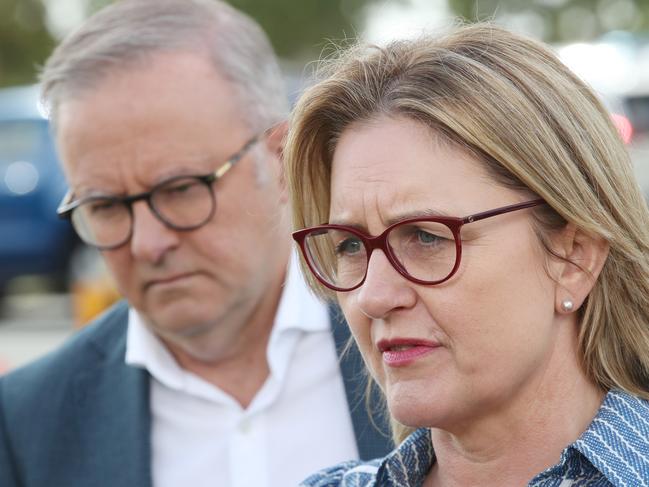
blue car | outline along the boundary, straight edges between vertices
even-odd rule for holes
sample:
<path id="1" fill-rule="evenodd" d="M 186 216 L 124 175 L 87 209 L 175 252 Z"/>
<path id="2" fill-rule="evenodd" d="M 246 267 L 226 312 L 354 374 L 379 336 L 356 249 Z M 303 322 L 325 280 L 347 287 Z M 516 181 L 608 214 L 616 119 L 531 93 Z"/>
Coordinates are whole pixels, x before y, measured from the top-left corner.
<path id="1" fill-rule="evenodd" d="M 17 276 L 30 275 L 46 276 L 60 289 L 66 288 L 70 259 L 79 243 L 70 223 L 57 217 L 56 209 L 66 190 L 66 184 L 56 154 L 48 122 L 39 109 L 38 88 L 31 86 L 0 89 L 0 296 L 10 281 Z"/>

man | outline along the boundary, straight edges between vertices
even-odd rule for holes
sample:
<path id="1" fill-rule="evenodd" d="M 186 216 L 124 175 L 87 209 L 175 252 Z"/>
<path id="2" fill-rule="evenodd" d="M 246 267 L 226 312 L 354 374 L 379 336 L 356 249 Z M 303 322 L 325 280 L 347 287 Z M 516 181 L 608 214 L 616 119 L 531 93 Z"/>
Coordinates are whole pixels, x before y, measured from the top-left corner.
<path id="1" fill-rule="evenodd" d="M 327 309 L 306 290 L 292 257 L 281 161 L 286 106 L 279 69 L 266 37 L 252 20 L 223 3 L 205 0 L 123 0 L 101 11 L 59 46 L 44 68 L 42 84 L 70 189 L 58 212 L 71 219 L 82 240 L 101 249 L 107 264 L 128 304 L 120 304 L 53 354 L 0 380 L 0 486 L 125 486 L 291 486 L 315 470 L 349 458 L 376 456 L 387 450 L 386 440 L 373 429 L 358 403 L 359 379 L 353 370 L 343 386 L 337 355 L 345 338 L 332 339 Z M 333 331 L 339 336 L 346 330 L 340 323 Z M 355 367 L 354 357 L 342 361 Z"/>

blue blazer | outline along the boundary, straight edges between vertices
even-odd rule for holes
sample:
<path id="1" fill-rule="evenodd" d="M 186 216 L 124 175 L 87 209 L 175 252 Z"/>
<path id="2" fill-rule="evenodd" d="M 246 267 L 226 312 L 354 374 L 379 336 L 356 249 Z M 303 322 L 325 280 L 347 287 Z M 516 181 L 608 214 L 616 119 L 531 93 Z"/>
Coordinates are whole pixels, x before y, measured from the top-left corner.
<path id="1" fill-rule="evenodd" d="M 94 323 L 83 329 L 61 348 L 32 364 L 0 379 L 0 487 L 152 487 L 150 441 L 151 419 L 149 404 L 149 376 L 146 371 L 128 366 L 124 362 L 128 316 L 128 305 L 123 301 L 112 308 Z M 340 362 L 353 424 L 361 457 L 365 459 L 386 455 L 392 447 L 388 438 L 385 417 L 368 417 L 363 398 L 365 385 L 360 358 L 354 347 L 351 353 L 343 355 Z M 337 349 L 341 353 L 350 333 L 339 312 L 331 308 L 332 326 Z M 381 426 L 382 434 L 373 426 L 373 422 Z"/>

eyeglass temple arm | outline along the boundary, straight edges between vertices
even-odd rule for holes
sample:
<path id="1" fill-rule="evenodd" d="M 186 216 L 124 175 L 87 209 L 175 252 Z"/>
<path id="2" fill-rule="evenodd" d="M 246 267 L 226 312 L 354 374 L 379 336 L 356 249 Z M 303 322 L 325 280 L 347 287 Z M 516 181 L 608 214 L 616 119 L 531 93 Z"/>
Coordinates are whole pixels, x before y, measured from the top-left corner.
<path id="1" fill-rule="evenodd" d="M 262 132 L 254 136 L 249 140 L 244 145 L 238 152 L 215 171 L 214 174 L 215 179 L 219 179 L 227 172 L 238 162 L 239 162 L 251 147 L 259 141 L 262 137 L 266 137 L 268 136 L 279 127 L 287 121 L 283 120 L 273 125 Z"/>
<path id="2" fill-rule="evenodd" d="M 542 199 L 537 199 L 525 202 L 518 203 L 495 209 L 482 212 L 464 217 L 461 222 L 465 224 L 485 219 L 494 216 L 540 205 L 546 202 Z"/>
<path id="3" fill-rule="evenodd" d="M 73 193 L 70 188 L 66 193 L 58 206 L 56 211 L 57 215 L 60 219 L 69 219 L 71 210 L 70 205 L 73 201 Z"/>
<path id="4" fill-rule="evenodd" d="M 227 172 L 238 162 L 239 162 L 252 145 L 258 140 L 259 136 L 257 135 L 244 144 L 240 151 L 238 152 L 227 161 L 215 170 L 214 175 L 215 179 L 219 179 Z"/>

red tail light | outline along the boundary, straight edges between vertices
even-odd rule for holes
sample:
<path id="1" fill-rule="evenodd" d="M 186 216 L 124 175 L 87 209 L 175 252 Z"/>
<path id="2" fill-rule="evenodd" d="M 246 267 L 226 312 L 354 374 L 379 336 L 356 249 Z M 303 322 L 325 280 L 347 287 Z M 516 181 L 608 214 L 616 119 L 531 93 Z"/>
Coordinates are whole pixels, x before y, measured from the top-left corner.
<path id="1" fill-rule="evenodd" d="M 622 139 L 625 144 L 629 144 L 631 142 L 633 135 L 633 126 L 629 119 L 625 116 L 617 113 L 612 113 L 611 117 Z"/>

